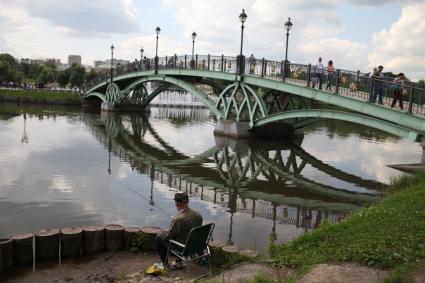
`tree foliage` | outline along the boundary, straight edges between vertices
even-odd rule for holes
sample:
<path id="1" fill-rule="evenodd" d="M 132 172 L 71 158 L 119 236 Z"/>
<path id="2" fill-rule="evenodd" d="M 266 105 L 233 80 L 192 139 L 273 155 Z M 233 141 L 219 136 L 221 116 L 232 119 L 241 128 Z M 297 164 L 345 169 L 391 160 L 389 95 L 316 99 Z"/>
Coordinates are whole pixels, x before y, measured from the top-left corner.
<path id="1" fill-rule="evenodd" d="M 36 83 L 38 87 L 45 87 L 47 84 L 57 82 L 62 87 L 82 87 L 86 81 L 93 79 L 98 74 L 93 70 L 87 74 L 83 66 L 74 64 L 67 69 L 58 71 L 56 68 L 55 64 L 46 62 L 45 64 L 29 64 L 23 61 L 18 63 L 12 55 L 8 54 L 0 54 L 0 82 L 7 83 L 13 82 L 14 83 L 20 83 L 30 81 L 32 81 Z"/>

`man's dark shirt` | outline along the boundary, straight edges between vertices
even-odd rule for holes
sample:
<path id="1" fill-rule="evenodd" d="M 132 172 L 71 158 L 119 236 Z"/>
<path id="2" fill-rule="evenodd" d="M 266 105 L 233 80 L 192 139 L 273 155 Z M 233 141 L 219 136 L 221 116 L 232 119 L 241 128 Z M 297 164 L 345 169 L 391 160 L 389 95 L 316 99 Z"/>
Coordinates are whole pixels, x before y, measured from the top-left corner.
<path id="1" fill-rule="evenodd" d="M 201 215 L 197 212 L 189 208 L 179 212 L 175 217 L 171 223 L 168 231 L 164 235 L 166 239 L 171 239 L 179 242 L 185 244 L 186 240 L 191 229 L 202 225 L 203 219 Z"/>

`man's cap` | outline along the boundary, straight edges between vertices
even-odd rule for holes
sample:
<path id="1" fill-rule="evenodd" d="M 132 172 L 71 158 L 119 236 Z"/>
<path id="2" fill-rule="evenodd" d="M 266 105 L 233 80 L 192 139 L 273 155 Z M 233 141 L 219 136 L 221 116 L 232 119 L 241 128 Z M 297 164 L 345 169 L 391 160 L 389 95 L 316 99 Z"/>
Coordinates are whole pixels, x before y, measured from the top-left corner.
<path id="1" fill-rule="evenodd" d="M 174 197 L 175 202 L 184 202 L 184 203 L 189 201 L 189 197 L 187 193 L 181 192 L 177 192 Z"/>

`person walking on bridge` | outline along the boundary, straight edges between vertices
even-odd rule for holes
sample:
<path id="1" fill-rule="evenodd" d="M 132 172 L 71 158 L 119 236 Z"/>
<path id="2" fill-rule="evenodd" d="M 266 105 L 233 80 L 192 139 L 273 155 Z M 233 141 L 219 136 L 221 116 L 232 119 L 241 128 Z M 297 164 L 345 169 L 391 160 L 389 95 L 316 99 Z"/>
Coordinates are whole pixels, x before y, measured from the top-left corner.
<path id="1" fill-rule="evenodd" d="M 331 89 L 331 85 L 333 81 L 335 69 L 333 65 L 333 61 L 331 60 L 329 60 L 327 68 L 327 84 L 325 89 L 330 91 Z"/>
<path id="2" fill-rule="evenodd" d="M 202 225 L 203 219 L 201 215 L 196 211 L 191 209 L 188 204 L 189 200 L 187 193 L 177 192 L 174 198 L 175 204 L 178 211 L 177 215 L 173 219 L 171 223 L 168 231 L 163 231 L 157 234 L 157 239 L 158 252 L 163 266 L 168 266 L 167 257 L 167 253 L 170 239 L 177 241 L 184 244 L 185 243 L 190 231 L 194 228 Z"/>
<path id="3" fill-rule="evenodd" d="M 318 61 L 314 67 L 313 73 L 312 88 L 315 88 L 316 84 L 318 85 L 320 90 L 322 89 L 322 78 L 324 70 L 324 67 L 322 63 L 322 57 L 320 57 L 319 56 Z"/>
<path id="4" fill-rule="evenodd" d="M 403 109 L 403 88 L 405 80 L 405 78 L 404 73 L 399 73 L 399 75 L 394 79 L 393 83 L 394 93 L 394 97 L 391 106 L 391 108 L 393 108 L 398 100 L 400 109 Z"/>
<path id="5" fill-rule="evenodd" d="M 384 68 L 381 64 L 373 74 L 373 93 L 372 100 L 371 102 L 375 103 L 377 98 L 379 104 L 383 104 L 383 90 L 384 92 L 383 84 L 384 76 L 382 72 Z"/>

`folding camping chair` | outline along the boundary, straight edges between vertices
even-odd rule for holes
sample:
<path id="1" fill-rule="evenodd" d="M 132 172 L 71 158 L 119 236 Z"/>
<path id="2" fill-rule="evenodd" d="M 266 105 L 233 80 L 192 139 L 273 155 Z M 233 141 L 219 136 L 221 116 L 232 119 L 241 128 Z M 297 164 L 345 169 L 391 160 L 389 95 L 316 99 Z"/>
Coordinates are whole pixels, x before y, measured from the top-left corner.
<path id="1" fill-rule="evenodd" d="M 184 262 L 189 262 L 200 259 L 207 258 L 209 269 L 209 273 L 208 273 L 197 278 L 200 278 L 208 275 L 212 275 L 212 271 L 210 257 L 211 256 L 208 244 L 214 228 L 215 224 L 213 223 L 200 226 L 194 228 L 190 231 L 187 239 L 185 244 L 183 244 L 174 240 L 169 240 L 169 243 L 167 255 L 167 261 L 170 254 L 171 254 L 182 260 Z"/>

